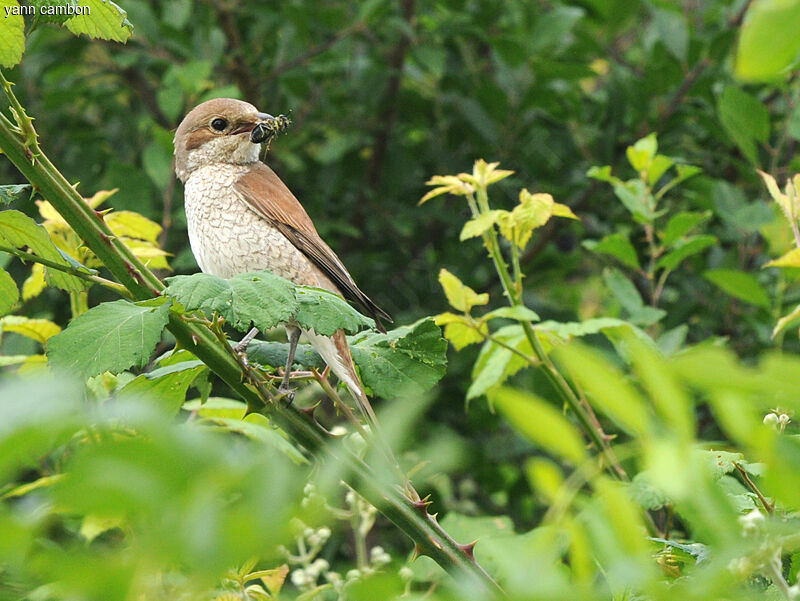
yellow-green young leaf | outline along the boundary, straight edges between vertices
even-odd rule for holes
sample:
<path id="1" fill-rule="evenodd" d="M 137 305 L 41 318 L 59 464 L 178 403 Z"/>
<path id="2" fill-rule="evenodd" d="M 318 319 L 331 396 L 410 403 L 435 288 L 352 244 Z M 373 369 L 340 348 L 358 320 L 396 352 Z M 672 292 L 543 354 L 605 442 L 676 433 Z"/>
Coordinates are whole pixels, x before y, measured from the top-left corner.
<path id="1" fill-rule="evenodd" d="M 476 217 L 466 222 L 461 232 L 460 237 L 461 241 L 480 236 L 493 227 L 497 221 L 501 214 L 509 212 L 500 210 L 491 210 Z"/>
<path id="2" fill-rule="evenodd" d="M 477 330 L 465 323 L 452 322 L 445 325 L 444 332 L 444 336 L 453 346 L 456 350 L 460 350 L 472 344 L 483 341 L 485 337 L 484 335 L 488 333 L 488 326 L 484 323 L 480 324 Z"/>
<path id="3" fill-rule="evenodd" d="M 792 224 L 800 215 L 800 200 L 795 191 L 794 197 L 790 198 L 789 191 L 790 182 L 787 181 L 787 193 L 782 193 L 774 177 L 760 170 L 757 170 L 765 184 L 772 199 L 777 203 L 788 220 Z"/>
<path id="4" fill-rule="evenodd" d="M 464 196 L 475 191 L 473 186 L 463 181 L 456 176 L 442 176 L 436 175 L 426 182 L 426 185 L 432 186 L 436 186 L 435 188 L 424 195 L 418 204 L 420 205 L 432 198 L 445 194 L 451 194 L 459 196 Z"/>
<path id="5" fill-rule="evenodd" d="M 582 462 L 587 456 L 584 442 L 574 425 L 567 420 L 558 409 L 540 398 L 530 393 L 508 387 L 501 387 L 490 391 L 487 395 L 491 404 L 506 417 L 515 429 L 536 445 L 549 452 L 575 464 Z"/>
<path id="6" fill-rule="evenodd" d="M 277 597 L 281 590 L 289 571 L 288 564 L 284 564 L 279 567 L 267 570 L 262 570 L 249 574 L 250 578 L 255 579 L 257 578 L 261 580 L 272 595 Z"/>
<path id="7" fill-rule="evenodd" d="M 170 269 L 166 258 L 169 254 L 152 243 L 144 240 L 140 240 L 132 238 L 124 237 L 119 240 L 124 243 L 131 251 L 149 267 L 155 269 Z"/>
<path id="8" fill-rule="evenodd" d="M 0 237 L 13 247 L 20 248 L 28 247 L 37 255 L 43 258 L 68 267 L 69 263 L 61 254 L 54 244 L 45 228 L 35 223 L 30 217 L 16 210 L 8 210 L 0 212 Z M 53 269 L 46 269 L 46 277 L 48 282 L 67 291 L 78 292 L 85 290 L 84 282 L 77 278 Z"/>
<path id="9" fill-rule="evenodd" d="M 0 0 L 0 28 L 3 32 L 0 36 L 0 66 L 11 68 L 20 62 L 25 48 L 24 21 L 23 16 L 19 14 L 20 6 L 17 0 Z"/>
<path id="10" fill-rule="evenodd" d="M 521 249 L 525 247 L 533 234 L 533 230 L 547 223 L 553 213 L 554 200 L 550 194 L 532 194 L 526 189 L 522 189 L 519 196 L 519 204 L 509 213 L 501 214 L 498 218 L 498 223 L 502 236 Z"/>
<path id="11" fill-rule="evenodd" d="M 133 27 L 127 18 L 127 13 L 119 6 L 110 0 L 78 0 L 77 4 L 85 9 L 85 14 L 77 15 L 65 21 L 65 26 L 75 35 L 85 34 L 92 38 L 124 42 L 131 36 Z"/>
<path id="12" fill-rule="evenodd" d="M 763 267 L 797 268 L 800 267 L 800 248 L 795 248 L 782 256 L 766 263 Z"/>
<path id="13" fill-rule="evenodd" d="M 526 464 L 526 473 L 532 488 L 538 492 L 548 503 L 552 504 L 556 499 L 564 483 L 564 477 L 563 472 L 559 466 L 554 462 L 548 459 L 541 457 L 530 459 Z"/>
<path id="14" fill-rule="evenodd" d="M 130 211 L 115 211 L 105 215 L 105 220 L 114 234 L 120 237 L 126 237 L 145 240 L 156 244 L 159 235 L 162 230 L 161 226 L 140 214 Z"/>
<path id="15" fill-rule="evenodd" d="M 450 305 L 455 309 L 467 313 L 474 306 L 486 305 L 489 301 L 489 297 L 488 293 L 479 294 L 469 287 L 465 285 L 454 275 L 444 268 L 439 272 L 439 281 L 444 291 Z"/>
<path id="16" fill-rule="evenodd" d="M 800 304 L 795 309 L 788 314 L 780 318 L 777 322 L 773 330 L 772 335 L 773 338 L 789 325 L 793 321 L 800 318 Z"/>
<path id="17" fill-rule="evenodd" d="M 657 141 L 655 133 L 651 133 L 646 137 L 639 140 L 632 146 L 629 146 L 626 151 L 627 157 L 632 167 L 637 171 L 646 171 L 655 157 L 657 150 Z"/>
<path id="18" fill-rule="evenodd" d="M 751 304 L 762 307 L 769 307 L 771 303 L 768 295 L 766 291 L 758 281 L 754 275 L 734 269 L 715 269 L 704 272 L 703 277 L 715 285 L 728 294 L 734 297 Z"/>
<path id="19" fill-rule="evenodd" d="M 0 319 L 0 329 L 5 332 L 14 332 L 38 342 L 44 345 L 53 336 L 61 332 L 60 326 L 46 319 L 34 319 L 21 316 L 9 315 Z"/>
<path id="20" fill-rule="evenodd" d="M 654 157 L 647 170 L 648 183 L 651 187 L 655 185 L 671 166 L 675 165 L 673 159 L 659 154 Z"/>
<path id="21" fill-rule="evenodd" d="M 556 217 L 571 218 L 569 219 L 580 220 L 578 216 L 575 215 L 571 208 L 566 205 L 559 203 L 554 203 L 552 209 L 552 215 Z"/>
<path id="22" fill-rule="evenodd" d="M 485 187 L 513 174 L 513 171 L 496 169 L 500 162 L 488 163 L 483 159 L 479 159 L 474 164 L 472 178 L 476 185 L 481 187 Z"/>
<path id="23" fill-rule="evenodd" d="M 40 263 L 34 263 L 30 275 L 23 284 L 22 291 L 22 299 L 26 301 L 37 296 L 43 291 L 46 286 L 44 268 Z"/>
<path id="24" fill-rule="evenodd" d="M 19 291 L 14 281 L 8 273 L 4 270 L 0 269 L 0 314 L 6 314 L 14 307 L 19 300 Z"/>
<path id="25" fill-rule="evenodd" d="M 597 351 L 573 342 L 569 346 L 555 350 L 555 355 L 584 391 L 588 394 L 589 402 L 613 420 L 626 431 L 637 436 L 645 436 L 650 428 L 650 415 L 644 400 L 622 371 L 600 355 Z"/>
<path id="26" fill-rule="evenodd" d="M 125 523 L 124 519 L 120 517 L 103 517 L 91 514 L 84 517 L 79 531 L 80 535 L 89 542 L 93 541 L 96 537 L 105 532 L 113 529 L 123 527 Z"/>

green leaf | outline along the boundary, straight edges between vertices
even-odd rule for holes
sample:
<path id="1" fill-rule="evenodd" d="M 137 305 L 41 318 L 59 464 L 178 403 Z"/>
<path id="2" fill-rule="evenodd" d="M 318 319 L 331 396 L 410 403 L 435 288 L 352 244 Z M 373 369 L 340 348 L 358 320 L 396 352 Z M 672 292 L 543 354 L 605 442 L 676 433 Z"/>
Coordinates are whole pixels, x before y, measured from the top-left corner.
<path id="1" fill-rule="evenodd" d="M 645 305 L 637 289 L 627 277 L 618 270 L 614 269 L 605 269 L 603 275 L 604 280 L 629 315 L 629 321 L 637 325 L 649 326 L 663 318 L 667 313 L 660 309 Z"/>
<path id="2" fill-rule="evenodd" d="M 308 287 L 296 287 L 295 292 L 299 307 L 293 318 L 305 329 L 313 328 L 316 333 L 328 336 L 333 335 L 337 330 L 342 329 L 348 333 L 353 334 L 364 328 L 375 328 L 374 320 L 359 313 L 338 294 L 323 289 Z"/>
<path id="3" fill-rule="evenodd" d="M 501 387 L 490 392 L 488 396 L 491 404 L 499 410 L 520 433 L 542 449 L 558 456 L 574 464 L 581 463 L 586 457 L 585 443 L 573 424 L 568 421 L 560 411 L 542 399 L 530 393 L 507 387 Z"/>
<path id="4" fill-rule="evenodd" d="M 19 300 L 19 291 L 16 284 L 9 274 L 4 270 L 0 269 L 0 315 L 4 315 L 10 311 L 15 306 Z"/>
<path id="5" fill-rule="evenodd" d="M 47 231 L 44 227 L 37 224 L 28 216 L 16 210 L 7 210 L 0 212 L 0 235 L 10 246 L 23 249 L 27 247 L 35 254 L 44 259 L 66 266 L 70 265 L 51 240 Z M 51 284 L 70 292 L 80 292 L 86 289 L 85 283 L 77 278 L 56 270 L 45 268 L 46 280 Z"/>
<path id="6" fill-rule="evenodd" d="M 717 242 L 716 236 L 711 235 L 700 235 L 680 240 L 675 244 L 673 250 L 659 259 L 656 267 L 673 270 L 684 260 L 690 256 L 698 253 Z"/>
<path id="7" fill-rule="evenodd" d="M 654 157 L 648 168 L 647 172 L 648 184 L 652 187 L 657 183 L 670 167 L 674 166 L 674 160 L 669 157 L 659 154 Z"/>
<path id="8" fill-rule="evenodd" d="M 786 71 L 790 66 L 796 62 L 800 51 L 800 0 L 784 0 L 780 2 L 769 2 L 763 1 L 751 3 L 742 25 L 736 57 L 735 70 L 737 77 L 744 80 L 757 81 L 774 80 Z"/>
<path id="9" fill-rule="evenodd" d="M 800 248 L 794 248 L 780 257 L 766 263 L 763 267 L 796 268 L 800 268 Z"/>
<path id="10" fill-rule="evenodd" d="M 615 194 L 629 212 L 639 221 L 647 223 L 651 222 L 655 217 L 654 210 L 655 202 L 645 185 L 641 180 L 629 180 L 631 181 L 616 183 L 613 187 Z"/>
<path id="11" fill-rule="evenodd" d="M 654 27 L 659 39 L 670 53 L 677 59 L 682 62 L 686 61 L 687 54 L 689 46 L 689 32 L 686 19 L 679 10 L 677 11 L 654 9 L 652 13 Z"/>
<path id="12" fill-rule="evenodd" d="M 681 212 L 674 215 L 670 218 L 661 236 L 661 243 L 668 247 L 690 232 L 693 229 L 710 217 L 710 212 Z"/>
<path id="13" fill-rule="evenodd" d="M 117 373 L 133 366 L 141 367 L 145 365 L 159 340 L 169 317 L 170 303 L 165 302 L 156 307 L 136 305 L 124 300 L 100 304 L 75 318 L 66 329 L 49 341 L 47 348 L 48 361 L 53 368 L 67 371 L 82 379 L 108 371 Z"/>
<path id="14" fill-rule="evenodd" d="M 650 415 L 645 401 L 621 370 L 603 357 L 597 351 L 573 342 L 568 347 L 555 350 L 556 356 L 581 387 L 589 396 L 590 402 L 627 431 L 638 436 L 644 436 L 650 430 Z"/>
<path id="15" fill-rule="evenodd" d="M 20 62 L 25 49 L 25 35 L 24 33 L 25 25 L 23 16 L 19 12 L 20 6 L 17 0 L 0 0 L 0 19 L 2 19 L 2 36 L 0 36 L 0 66 L 10 68 L 16 65 Z M 12 13 L 15 9 L 18 13 Z M 11 13 L 7 17 L 6 12 Z"/>
<path id="16" fill-rule="evenodd" d="M 488 293 L 478 294 L 471 288 L 465 285 L 454 275 L 442 267 L 439 274 L 439 281 L 444 291 L 449 303 L 454 309 L 468 313 L 473 306 L 486 305 L 489 301 L 489 297 Z"/>
<path id="17" fill-rule="evenodd" d="M 764 288 L 758 281 L 754 275 L 734 269 L 716 269 L 705 271 L 702 276 L 728 294 L 745 302 L 761 307 L 769 308 L 771 304 L 769 296 Z"/>
<path id="18" fill-rule="evenodd" d="M 582 337 L 600 333 L 608 329 L 624 327 L 632 328 L 633 327 L 629 322 L 615 318 L 595 318 L 580 322 L 557 322 L 549 320 L 535 326 L 534 327 L 538 330 L 551 333 L 564 340 L 569 340 L 575 337 Z"/>
<path id="19" fill-rule="evenodd" d="M 770 129 L 769 114 L 765 106 L 759 101 L 736 86 L 727 86 L 718 101 L 718 115 L 723 128 L 749 161 L 754 164 L 758 164 L 758 157 L 757 142 L 764 142 L 768 139 Z"/>
<path id="20" fill-rule="evenodd" d="M 360 370 L 362 380 L 378 396 L 385 398 L 395 398 L 423 393 L 433 387 L 445 373 L 447 362 L 446 356 L 447 342 L 442 338 L 440 329 L 428 318 L 411 325 L 395 329 L 385 334 L 374 332 L 368 332 L 348 337 L 353 357 Z"/>
<path id="21" fill-rule="evenodd" d="M 646 171 L 655 157 L 657 150 L 657 141 L 655 132 L 637 141 L 633 146 L 629 146 L 626 150 L 626 155 L 632 167 L 637 171 Z"/>
<path id="22" fill-rule="evenodd" d="M 481 214 L 465 223 L 462 229 L 459 239 L 463 241 L 471 238 L 480 236 L 487 231 L 492 228 L 497 221 L 500 215 L 508 211 L 492 210 Z"/>
<path id="23" fill-rule="evenodd" d="M 604 181 L 613 185 L 623 184 L 622 180 L 611 174 L 611 166 L 605 166 L 601 167 L 593 166 L 587 172 L 587 176 L 600 181 Z"/>
<path id="24" fill-rule="evenodd" d="M 203 421 L 219 426 L 226 431 L 239 433 L 252 440 L 262 443 L 282 452 L 297 465 L 307 465 L 309 461 L 286 437 L 280 430 L 271 425 L 267 418 L 259 414 L 250 414 L 245 419 L 220 416 L 204 417 Z"/>
<path id="25" fill-rule="evenodd" d="M 521 305 L 516 305 L 518 306 L 503 307 L 493 310 L 483 316 L 483 319 L 487 320 L 495 318 L 502 318 L 511 319 L 524 322 L 535 322 L 540 320 L 540 318 L 533 310 Z"/>
<path id="26" fill-rule="evenodd" d="M 621 233 L 617 233 L 606 236 L 601 241 L 584 241 L 583 246 L 593 252 L 605 254 L 612 256 L 618 260 L 623 264 L 634 269 L 640 269 L 640 265 L 638 257 L 634 248 L 626 236 Z"/>
<path id="27" fill-rule="evenodd" d="M 78 0 L 30 0 L 30 4 L 36 9 L 33 19 L 33 25 L 34 27 L 41 23 L 52 23 L 61 25 L 67 20 L 73 17 L 75 13 L 69 14 L 61 7 L 73 9 L 79 6 Z"/>
<path id="28" fill-rule="evenodd" d="M 172 153 L 157 140 L 150 143 L 144 150 L 142 154 L 142 165 L 145 172 L 159 189 L 164 189 L 168 184 L 173 175 L 172 160 Z"/>
<path id="29" fill-rule="evenodd" d="M 199 310 L 209 317 L 215 312 L 224 317 L 227 323 L 239 331 L 248 331 L 251 323 L 262 332 L 291 319 L 299 308 L 294 285 L 290 282 L 267 271 L 262 271 L 254 273 L 241 274 L 226 280 L 209 274 L 201 273 L 185 276 L 175 276 L 166 279 L 167 285 L 166 294 L 177 300 L 189 311 Z"/>
<path id="30" fill-rule="evenodd" d="M 478 343 L 484 340 L 485 336 L 482 334 L 488 334 L 488 327 L 485 323 L 478 325 L 478 329 L 472 327 L 467 323 L 465 318 L 461 317 L 459 321 L 452 321 L 445 324 L 444 331 L 444 336 L 453 346 L 457 350 L 461 350 L 469 345 Z M 437 319 L 436 324 L 442 325 Z"/>
<path id="31" fill-rule="evenodd" d="M 248 347 L 247 352 L 248 360 L 253 363 L 260 365 L 276 368 L 285 366 L 288 357 L 289 343 L 267 342 L 257 340 L 253 340 Z M 296 349 L 295 359 L 295 363 L 303 366 L 307 368 L 324 368 L 325 362 L 310 344 L 299 344 Z"/>
<path id="32" fill-rule="evenodd" d="M 529 364 L 526 360 L 507 348 L 487 339 L 482 347 L 478 357 L 473 366 L 472 375 L 472 381 L 466 396 L 468 401 L 484 394 L 494 387 L 502 383 L 509 377 Z M 533 351 L 527 338 L 521 326 L 516 324 L 501 328 L 493 333 L 493 337 L 527 356 L 531 356 Z"/>
<path id="33" fill-rule="evenodd" d="M 26 192 L 31 189 L 30 184 L 16 184 L 14 185 L 0 185 L 0 204 L 6 205 L 14 202 L 24 192 Z M 0 10 L 2 10 L 2 6 L 0 6 Z M 2 18 L 2 14 L 0 14 L 0 18 Z M 0 47 L 2 44 L 0 41 Z M 1 48 L 0 52 L 2 52 Z"/>
<path id="34" fill-rule="evenodd" d="M 78 0 L 79 5 L 88 9 L 83 12 L 87 14 L 77 15 L 65 21 L 65 26 L 75 35 L 86 34 L 91 38 L 125 42 L 131 36 L 133 27 L 127 18 L 127 13 L 119 6 L 110 0 Z"/>
<path id="35" fill-rule="evenodd" d="M 159 404 L 168 415 L 175 415 L 184 403 L 189 386 L 207 369 L 201 361 L 196 360 L 192 361 L 184 361 L 137 376 L 122 388 L 119 392 L 120 397 L 148 398 Z"/>

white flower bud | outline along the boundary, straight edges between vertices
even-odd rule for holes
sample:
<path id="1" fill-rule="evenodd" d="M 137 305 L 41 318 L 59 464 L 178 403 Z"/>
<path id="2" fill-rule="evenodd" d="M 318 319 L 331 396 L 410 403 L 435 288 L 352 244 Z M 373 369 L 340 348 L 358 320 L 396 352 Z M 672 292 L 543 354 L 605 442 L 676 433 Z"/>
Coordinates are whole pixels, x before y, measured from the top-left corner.
<path id="1" fill-rule="evenodd" d="M 398 573 L 400 578 L 405 582 L 410 581 L 413 577 L 414 574 L 412 569 L 408 566 L 404 566 L 400 568 Z"/>
<path id="2" fill-rule="evenodd" d="M 769 426 L 776 427 L 778 424 L 779 420 L 778 416 L 774 413 L 767 413 L 763 419 L 764 424 Z"/>
<path id="3" fill-rule="evenodd" d="M 355 580 L 359 578 L 360 578 L 361 574 L 360 570 L 356 569 L 350 569 L 346 574 L 346 580 L 349 581 Z"/>

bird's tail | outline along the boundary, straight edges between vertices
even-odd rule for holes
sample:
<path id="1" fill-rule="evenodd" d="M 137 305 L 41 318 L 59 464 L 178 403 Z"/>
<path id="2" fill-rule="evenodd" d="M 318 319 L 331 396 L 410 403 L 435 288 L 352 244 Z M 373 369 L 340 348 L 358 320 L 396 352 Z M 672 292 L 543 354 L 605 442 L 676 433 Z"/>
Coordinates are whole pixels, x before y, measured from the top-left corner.
<path id="1" fill-rule="evenodd" d="M 305 335 L 315 349 L 330 367 L 334 374 L 347 386 L 368 423 L 373 428 L 377 426 L 377 419 L 370 402 L 358 378 L 344 331 L 339 329 L 332 337 L 319 335 L 313 330 L 304 330 Z"/>

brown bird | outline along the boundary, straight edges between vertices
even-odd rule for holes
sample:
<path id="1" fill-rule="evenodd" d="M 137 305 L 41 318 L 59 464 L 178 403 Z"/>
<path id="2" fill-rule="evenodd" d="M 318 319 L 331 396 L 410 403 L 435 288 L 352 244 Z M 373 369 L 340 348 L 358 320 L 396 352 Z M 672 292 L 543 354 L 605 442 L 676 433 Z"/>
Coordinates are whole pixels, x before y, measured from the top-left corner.
<path id="1" fill-rule="evenodd" d="M 202 271 L 223 278 L 266 269 L 297 284 L 323 288 L 341 295 L 364 313 L 374 318 L 378 328 L 385 332 L 381 319 L 391 322 L 391 318 L 360 290 L 340 259 L 320 237 L 312 221 L 298 200 L 274 172 L 259 160 L 260 144 L 275 127 L 276 118 L 259 111 L 251 104 L 233 99 L 214 99 L 201 104 L 188 113 L 176 130 L 174 141 L 176 174 L 185 185 L 185 208 L 192 251 Z M 356 373 L 344 331 L 340 330 L 330 337 L 320 335 L 311 330 L 302 330 L 310 342 L 340 380 L 347 385 L 363 411 L 373 420 L 374 415 Z M 281 390 L 288 391 L 289 376 L 301 330 L 298 325 L 290 323 L 286 326 L 290 348 Z M 251 330 L 237 347 L 244 351 L 257 330 Z"/>

